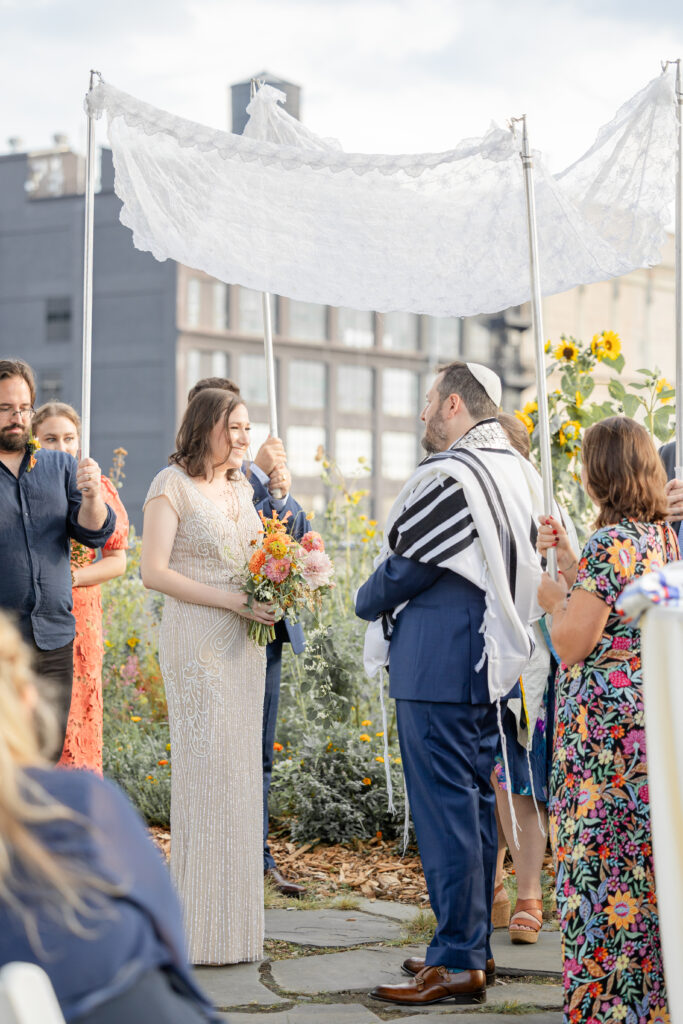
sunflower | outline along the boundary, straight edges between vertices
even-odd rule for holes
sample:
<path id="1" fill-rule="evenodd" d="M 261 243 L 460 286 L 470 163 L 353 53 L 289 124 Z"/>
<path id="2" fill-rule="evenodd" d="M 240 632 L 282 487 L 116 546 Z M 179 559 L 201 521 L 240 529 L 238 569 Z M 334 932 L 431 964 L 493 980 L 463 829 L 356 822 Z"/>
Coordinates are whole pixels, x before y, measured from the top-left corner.
<path id="1" fill-rule="evenodd" d="M 660 378 L 657 383 L 655 389 L 656 393 L 660 395 L 663 390 L 668 390 L 672 388 L 672 386 L 666 378 Z M 662 397 L 661 400 L 663 404 L 671 401 L 671 397 Z"/>
<path id="2" fill-rule="evenodd" d="M 615 332 L 611 331 L 603 331 L 601 341 L 605 356 L 611 359 L 617 358 L 621 351 L 621 343 L 619 335 Z"/>
<path id="3" fill-rule="evenodd" d="M 535 424 L 529 415 L 524 412 L 520 410 L 515 410 L 515 417 L 523 423 L 527 430 L 530 434 L 533 432 Z"/>
<path id="4" fill-rule="evenodd" d="M 523 412 L 528 416 L 531 416 L 533 413 L 538 411 L 538 401 L 532 401 L 525 404 L 523 408 Z"/>
<path id="5" fill-rule="evenodd" d="M 606 352 L 602 342 L 602 335 L 595 334 L 592 339 L 590 347 L 591 353 L 600 361 L 605 357 Z"/>
<path id="6" fill-rule="evenodd" d="M 560 344 L 556 347 L 554 354 L 556 359 L 565 361 L 566 362 L 576 362 L 579 350 L 577 345 L 573 340 L 563 339 Z"/>
<path id="7" fill-rule="evenodd" d="M 558 439 L 561 446 L 564 447 L 570 442 L 574 442 L 578 441 L 580 435 L 581 427 L 580 423 L 575 420 L 569 420 L 563 424 L 559 431 Z"/>

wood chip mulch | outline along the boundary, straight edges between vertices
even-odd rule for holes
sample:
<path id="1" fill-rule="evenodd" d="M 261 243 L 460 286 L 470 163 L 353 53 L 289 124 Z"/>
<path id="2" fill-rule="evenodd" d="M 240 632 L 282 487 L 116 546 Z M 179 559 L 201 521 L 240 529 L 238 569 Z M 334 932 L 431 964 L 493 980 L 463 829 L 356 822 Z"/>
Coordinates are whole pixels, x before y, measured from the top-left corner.
<path id="1" fill-rule="evenodd" d="M 428 904 L 428 896 L 419 857 L 410 847 L 404 859 L 396 853 L 396 843 L 374 838 L 364 843 L 328 845 L 314 841 L 298 846 L 285 839 L 275 837 L 268 841 L 278 867 L 287 878 L 309 886 L 319 896 L 333 895 L 342 890 L 352 890 L 366 897 L 422 905 Z M 151 831 L 155 841 L 168 859 L 171 837 L 168 830 L 153 827 Z"/>
<path id="2" fill-rule="evenodd" d="M 269 838 L 270 847 L 278 867 L 288 879 L 304 884 L 318 897 L 332 896 L 342 891 L 351 890 L 370 899 L 376 898 L 427 907 L 429 900 L 419 856 L 414 849 L 409 848 L 405 857 L 399 856 L 396 842 L 387 842 L 377 837 L 363 843 L 328 845 L 314 841 L 298 846 L 284 838 Z M 166 857 L 170 856 L 171 835 L 168 830 L 152 827 L 151 832 L 154 840 Z M 543 867 L 550 887 L 554 874 L 551 859 L 547 852 Z M 514 875 L 514 870 L 507 854 L 506 873 Z"/>

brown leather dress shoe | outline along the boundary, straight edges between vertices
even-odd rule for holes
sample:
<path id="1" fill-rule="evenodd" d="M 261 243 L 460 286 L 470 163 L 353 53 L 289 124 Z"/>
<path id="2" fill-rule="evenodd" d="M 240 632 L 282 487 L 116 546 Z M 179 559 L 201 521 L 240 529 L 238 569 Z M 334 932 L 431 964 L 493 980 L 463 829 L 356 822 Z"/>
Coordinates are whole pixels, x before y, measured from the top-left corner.
<path id="1" fill-rule="evenodd" d="M 300 897 L 305 895 L 306 891 L 305 887 L 289 881 L 283 877 L 276 867 L 268 868 L 264 873 L 264 877 L 270 880 L 274 888 L 282 895 L 290 897 Z"/>
<path id="2" fill-rule="evenodd" d="M 486 976 L 484 970 L 465 970 L 458 973 L 450 973 L 444 966 L 426 966 L 409 982 L 395 986 L 385 985 L 378 986 L 371 991 L 370 997 L 401 1005 L 418 1006 L 450 1001 L 461 1004 L 478 1004 L 486 1002 Z"/>
<path id="3" fill-rule="evenodd" d="M 411 957 L 407 959 L 402 963 L 401 968 L 404 973 L 410 976 L 414 976 L 425 967 L 425 962 L 424 958 Z M 494 958 L 487 959 L 485 972 L 487 987 L 495 984 L 496 978 L 496 968 Z"/>

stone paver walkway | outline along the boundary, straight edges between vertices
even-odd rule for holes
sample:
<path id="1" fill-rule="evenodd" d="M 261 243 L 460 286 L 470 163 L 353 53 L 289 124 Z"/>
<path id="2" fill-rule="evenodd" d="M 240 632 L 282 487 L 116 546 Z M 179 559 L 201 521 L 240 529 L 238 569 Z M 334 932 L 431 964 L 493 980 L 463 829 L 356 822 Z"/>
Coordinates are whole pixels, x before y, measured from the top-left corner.
<path id="1" fill-rule="evenodd" d="M 424 954 L 424 946 L 409 944 L 404 930 L 417 913 L 415 907 L 364 899 L 356 910 L 313 910 L 279 909 L 266 911 L 266 936 L 278 942 L 278 959 L 266 959 L 262 963 L 196 969 L 198 981 L 213 1000 L 226 1024 L 376 1024 L 390 1020 L 402 1024 L 429 1024 L 424 1018 L 435 1018 L 434 1023 L 458 1020 L 458 1024 L 561 1024 L 562 991 L 560 981 L 561 961 L 559 932 L 543 930 L 536 945 L 513 946 L 505 929 L 494 933 L 493 949 L 499 976 L 496 985 L 487 989 L 487 1002 L 479 1008 L 443 1003 L 417 1010 L 372 1000 L 367 993 L 376 983 L 406 981 L 399 968 L 405 957 Z"/>

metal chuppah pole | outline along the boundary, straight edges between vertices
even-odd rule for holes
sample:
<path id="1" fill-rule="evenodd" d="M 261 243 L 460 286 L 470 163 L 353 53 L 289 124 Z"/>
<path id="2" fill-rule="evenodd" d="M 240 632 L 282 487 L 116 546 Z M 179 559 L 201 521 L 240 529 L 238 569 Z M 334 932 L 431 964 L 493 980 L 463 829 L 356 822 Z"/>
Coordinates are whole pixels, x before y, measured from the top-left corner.
<path id="1" fill-rule="evenodd" d="M 81 458 L 88 458 L 90 453 L 91 397 L 91 382 L 93 267 L 94 205 L 95 167 L 95 119 L 88 109 L 87 114 L 88 121 L 86 159 L 84 246 L 82 343 Z M 90 74 L 89 91 L 93 90 L 96 77 L 101 78 L 99 72 L 91 70 Z"/>
<path id="2" fill-rule="evenodd" d="M 275 369 L 273 349 L 273 341 L 271 295 L 267 292 L 262 292 L 262 298 L 264 333 L 264 345 L 267 397 L 269 412 L 269 431 L 271 436 L 278 436 L 277 406 L 275 380 Z M 251 100 L 255 96 L 258 86 L 258 81 L 252 78 L 250 90 Z M 277 500 L 283 496 L 279 489 L 274 489 L 269 493 Z"/>
<path id="3" fill-rule="evenodd" d="M 533 163 L 528 136 L 526 115 L 513 119 L 513 123 L 522 121 L 522 146 L 521 155 L 525 185 L 529 250 L 532 318 L 537 384 L 538 421 L 544 513 L 552 516 L 554 495 L 553 486 L 550 437 L 542 310 L 535 197 L 533 174 Z M 549 575 L 557 577 L 557 566 L 556 551 L 550 550 L 547 557 Z"/>

